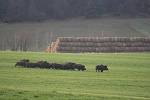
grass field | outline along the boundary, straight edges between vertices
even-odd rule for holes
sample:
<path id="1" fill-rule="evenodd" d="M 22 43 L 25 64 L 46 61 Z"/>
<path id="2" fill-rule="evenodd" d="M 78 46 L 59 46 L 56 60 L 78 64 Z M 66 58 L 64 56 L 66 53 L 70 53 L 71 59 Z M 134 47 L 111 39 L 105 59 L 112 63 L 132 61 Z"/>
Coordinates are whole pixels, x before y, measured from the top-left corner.
<path id="1" fill-rule="evenodd" d="M 111 53 L 89 54 L 88 53 L 82 54 L 59 54 L 37 53 L 29 52 L 25 53 L 21 52 L 2 52 L 1 50 L 0 55 L 0 100 L 150 100 L 150 60 L 150 53 Z M 37 69 L 15 68 L 14 66 L 15 62 L 24 58 L 30 59 L 31 61 L 46 60 L 50 62 L 54 62 L 61 63 L 72 61 L 78 63 L 85 64 L 87 69 L 85 72 L 75 71 L 50 70 L 42 69 Z M 100 63 L 109 65 L 109 71 L 102 73 L 95 73 L 95 65 Z"/>

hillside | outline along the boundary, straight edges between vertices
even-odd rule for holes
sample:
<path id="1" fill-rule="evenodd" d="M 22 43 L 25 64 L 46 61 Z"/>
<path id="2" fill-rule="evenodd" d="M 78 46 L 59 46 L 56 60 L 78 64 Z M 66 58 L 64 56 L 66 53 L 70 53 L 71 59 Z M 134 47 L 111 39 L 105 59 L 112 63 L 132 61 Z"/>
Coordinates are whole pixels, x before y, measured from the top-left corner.
<path id="1" fill-rule="evenodd" d="M 141 18 L 128 19 L 122 18 L 115 19 L 117 18 L 89 19 L 83 19 L 79 18 L 81 19 L 73 19 L 60 21 L 58 20 L 52 20 L 41 22 L 34 22 L 15 23 L 7 24 L 1 23 L 0 26 L 0 50 L 15 50 L 23 47 L 24 44 L 26 44 L 24 48 L 28 50 L 39 51 L 44 50 L 51 41 L 56 39 L 56 37 L 70 37 L 74 36 L 79 37 L 83 36 L 88 37 L 95 37 L 99 36 L 110 37 L 146 37 L 150 36 L 150 20 L 148 17 L 147 19 Z"/>

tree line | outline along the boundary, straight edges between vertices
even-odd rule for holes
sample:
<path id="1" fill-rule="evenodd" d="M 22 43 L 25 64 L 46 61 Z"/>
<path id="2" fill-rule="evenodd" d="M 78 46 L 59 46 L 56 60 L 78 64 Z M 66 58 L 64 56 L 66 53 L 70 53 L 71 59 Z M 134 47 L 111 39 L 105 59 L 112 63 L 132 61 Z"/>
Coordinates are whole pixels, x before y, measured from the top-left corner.
<path id="1" fill-rule="evenodd" d="M 41 33 L 43 34 L 39 33 L 31 33 L 33 34 L 29 33 L 7 33 L 3 34 L 0 34 L 0 50 L 5 51 L 5 50 L 12 51 L 46 51 L 47 46 L 52 42 L 52 36 L 51 34 L 53 33 L 43 33 L 45 34 Z"/>
<path id="2" fill-rule="evenodd" d="M 149 17 L 150 15 L 150 0 L 0 0 L 0 21 L 5 22 L 11 22 L 30 21 L 40 21 L 48 19 L 62 19 L 79 17 L 92 18 L 112 16 L 119 17 Z"/>

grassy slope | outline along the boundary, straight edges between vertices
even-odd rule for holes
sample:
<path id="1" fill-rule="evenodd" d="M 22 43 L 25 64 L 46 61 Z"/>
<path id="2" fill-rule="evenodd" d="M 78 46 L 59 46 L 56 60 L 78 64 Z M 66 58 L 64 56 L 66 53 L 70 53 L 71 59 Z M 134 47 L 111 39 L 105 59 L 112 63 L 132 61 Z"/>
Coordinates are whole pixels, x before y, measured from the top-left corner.
<path id="1" fill-rule="evenodd" d="M 0 32 L 1 34 L 8 33 L 41 33 L 43 34 L 48 32 L 52 32 L 56 35 L 53 36 L 102 36 L 101 32 L 102 33 L 103 31 L 104 36 L 150 36 L 150 20 L 149 18 L 145 19 L 140 18 L 134 19 L 117 19 L 111 18 L 113 19 L 109 19 L 105 18 L 107 19 L 88 19 L 90 20 L 84 19 L 76 19 L 60 21 L 48 21 L 36 23 L 24 23 L 6 24 L 0 24 Z"/>
<path id="2" fill-rule="evenodd" d="M 150 66 L 149 68 L 150 63 L 149 61 L 150 57 L 150 53 L 123 53 L 115 54 L 117 53 L 87 54 L 58 54 L 36 53 L 29 53 L 31 52 L 26 53 L 6 52 L 0 52 L 0 100 L 17 100 L 15 99 L 24 100 L 62 100 L 62 99 L 66 100 L 75 99 L 98 100 L 102 99 L 111 100 L 149 100 L 150 98 L 150 77 L 149 79 L 150 73 Z M 16 61 L 24 58 L 28 58 L 34 61 L 42 60 L 46 60 L 50 62 L 55 62 L 62 63 L 67 61 L 71 61 L 84 64 L 86 65 L 88 70 L 84 72 L 74 71 L 51 70 L 41 69 L 35 69 L 15 68 L 14 65 Z M 101 63 L 108 64 L 110 70 L 108 72 L 100 73 L 95 73 L 95 65 Z"/>

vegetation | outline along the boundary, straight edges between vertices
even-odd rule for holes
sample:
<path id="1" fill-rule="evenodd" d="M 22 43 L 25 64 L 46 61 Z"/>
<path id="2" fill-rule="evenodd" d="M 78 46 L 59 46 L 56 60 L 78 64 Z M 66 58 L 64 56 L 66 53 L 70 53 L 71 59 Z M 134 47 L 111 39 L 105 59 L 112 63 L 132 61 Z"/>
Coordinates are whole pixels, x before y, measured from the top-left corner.
<path id="1" fill-rule="evenodd" d="M 17 51 L 15 50 L 26 51 L 44 51 L 51 42 L 51 41 L 55 41 L 56 37 L 84 37 L 82 36 L 89 37 L 95 37 L 99 36 L 100 37 L 104 36 L 109 37 L 149 37 L 150 35 L 150 19 L 146 18 L 144 19 L 140 18 L 132 19 L 122 19 L 108 18 L 110 19 L 104 18 L 106 19 L 76 19 L 60 21 L 53 20 L 45 21 L 46 22 L 25 23 L 1 24 L 0 25 L 0 50 L 12 50 Z"/>
<path id="2" fill-rule="evenodd" d="M 59 36 L 96 36 L 94 37 L 101 36 L 125 36 L 129 37 L 136 36 L 149 36 L 150 31 L 149 26 L 150 28 L 150 19 L 149 21 L 150 13 L 150 0 L 0 0 L 0 50 L 9 50 L 18 51 L 16 50 L 25 51 L 38 51 L 45 50 L 50 43 Z M 130 19 L 134 17 L 136 19 Z M 138 19 L 140 18 L 146 18 L 144 19 Z M 51 21 L 45 21 L 49 19 Z"/>
<path id="3" fill-rule="evenodd" d="M 10 23 L 9 22 L 28 21 L 39 21 L 47 19 L 62 19 L 78 17 L 92 18 L 101 17 L 115 16 L 116 17 L 149 17 L 150 15 L 150 11 L 149 7 L 150 5 L 150 1 L 148 0 L 102 0 L 56 0 L 31 0 L 1 0 L 0 3 L 0 17 L 1 21 Z"/>
<path id="4" fill-rule="evenodd" d="M 94 54 L 55 54 L 41 53 L 25 52 L 27 53 L 19 52 L 2 52 L 1 50 L 0 55 L 0 100 L 17 100 L 15 99 L 23 100 L 43 100 L 47 99 L 58 100 L 72 100 L 70 99 L 77 100 L 101 100 L 99 99 L 108 100 L 146 100 L 150 99 L 150 84 L 149 86 L 150 80 L 149 78 L 150 74 L 150 66 L 149 68 L 150 63 L 149 61 L 150 57 L 150 53 L 110 53 L 104 54 L 106 53 Z M 14 68 L 15 62 L 26 57 L 32 61 L 46 60 L 50 62 L 57 62 L 61 63 L 70 61 L 78 63 L 85 64 L 88 70 L 84 72 L 78 71 L 72 71 L 52 70 L 40 69 L 18 68 Z M 109 72 L 99 73 L 95 73 L 95 66 L 102 63 L 103 64 L 107 64 L 109 68 Z"/>

